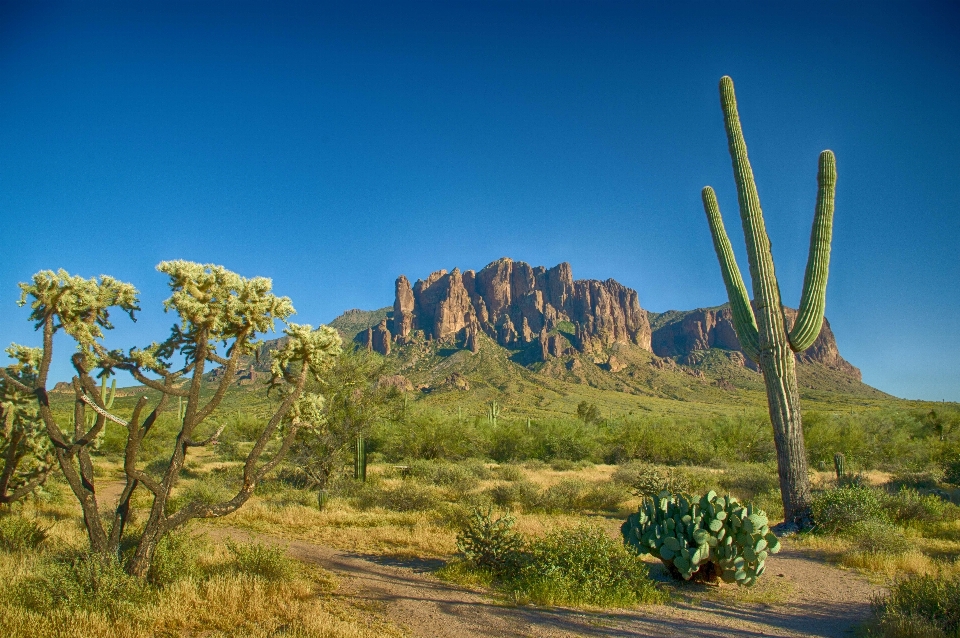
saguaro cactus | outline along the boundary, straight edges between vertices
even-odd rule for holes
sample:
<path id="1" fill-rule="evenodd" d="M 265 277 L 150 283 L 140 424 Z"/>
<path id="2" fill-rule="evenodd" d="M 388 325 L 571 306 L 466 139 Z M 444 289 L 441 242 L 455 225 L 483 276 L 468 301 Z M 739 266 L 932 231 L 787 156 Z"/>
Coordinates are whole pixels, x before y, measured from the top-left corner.
<path id="1" fill-rule="evenodd" d="M 356 440 L 355 447 L 355 459 L 354 476 L 356 480 L 366 481 L 367 460 L 366 455 L 365 441 L 362 435 L 359 435 Z"/>
<path id="2" fill-rule="evenodd" d="M 725 76 L 720 80 L 720 97 L 736 185 L 754 295 L 752 306 L 725 230 L 714 191 L 709 185 L 702 190 L 702 199 L 732 310 L 735 328 L 745 354 L 757 363 L 763 373 L 778 459 L 779 478 L 786 520 L 804 525 L 808 519 L 811 499 L 796 377 L 794 354 L 810 347 L 819 334 L 823 321 L 831 239 L 836 175 L 835 159 L 831 150 L 822 151 L 819 160 L 817 201 L 799 313 L 792 329 L 787 331 L 768 237 L 739 119 L 732 78 Z"/>

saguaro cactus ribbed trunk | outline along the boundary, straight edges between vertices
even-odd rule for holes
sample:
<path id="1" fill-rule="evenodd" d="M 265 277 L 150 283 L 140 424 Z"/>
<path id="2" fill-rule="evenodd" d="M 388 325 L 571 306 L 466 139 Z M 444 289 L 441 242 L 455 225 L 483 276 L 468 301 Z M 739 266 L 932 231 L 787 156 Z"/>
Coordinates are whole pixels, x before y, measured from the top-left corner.
<path id="1" fill-rule="evenodd" d="M 738 115 L 732 79 L 726 76 L 720 80 L 720 94 L 725 126 L 733 167 L 754 295 L 752 306 L 725 230 L 714 191 L 709 185 L 702 190 L 702 198 L 732 310 L 735 328 L 745 354 L 759 365 L 764 378 L 778 459 L 779 478 L 786 520 L 804 525 L 808 522 L 811 499 L 797 385 L 794 354 L 810 347 L 818 336 L 823 322 L 833 217 L 836 171 L 834 154 L 828 150 L 822 152 L 819 159 L 817 203 L 799 312 L 794 327 L 787 331 L 768 237 Z"/>

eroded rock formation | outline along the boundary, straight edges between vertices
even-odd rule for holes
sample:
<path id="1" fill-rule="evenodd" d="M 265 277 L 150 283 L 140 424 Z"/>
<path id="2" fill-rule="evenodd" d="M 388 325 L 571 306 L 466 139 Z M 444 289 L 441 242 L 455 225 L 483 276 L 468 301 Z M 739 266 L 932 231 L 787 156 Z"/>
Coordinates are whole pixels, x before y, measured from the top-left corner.
<path id="1" fill-rule="evenodd" d="M 563 263 L 549 269 L 503 258 L 478 271 L 440 270 L 411 286 L 408 279 L 402 275 L 397 279 L 392 329 L 395 340 L 405 344 L 415 330 L 422 330 L 426 338 L 459 343 L 475 351 L 477 347 L 477 332 L 484 332 L 503 346 L 519 349 L 537 341 L 544 356 L 557 356 L 561 349 L 545 334 L 555 329 L 560 321 L 574 324 L 576 347 L 584 351 L 617 343 L 634 343 L 647 350 L 651 348 L 651 333 L 646 311 L 640 307 L 636 292 L 611 279 L 605 281 L 573 279 L 570 264 Z"/>
<path id="2" fill-rule="evenodd" d="M 685 359 L 695 352 L 715 347 L 738 352 L 740 361 L 746 364 L 732 321 L 732 314 L 728 305 L 717 308 L 693 310 L 659 327 L 653 332 L 651 340 L 652 352 L 661 357 L 681 357 Z M 861 376 L 860 370 L 842 358 L 839 354 L 835 338 L 828 322 L 825 318 L 820 334 L 812 346 L 803 352 L 796 355 L 799 361 L 820 363 L 830 368 L 846 373 L 860 380 Z M 796 319 L 797 310 L 784 307 L 784 315 L 788 331 Z"/>

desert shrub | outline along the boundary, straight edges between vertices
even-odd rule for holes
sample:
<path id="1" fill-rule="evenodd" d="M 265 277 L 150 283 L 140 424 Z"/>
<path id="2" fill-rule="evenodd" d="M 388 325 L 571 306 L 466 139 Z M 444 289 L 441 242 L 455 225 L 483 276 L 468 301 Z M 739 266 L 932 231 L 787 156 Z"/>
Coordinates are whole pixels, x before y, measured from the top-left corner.
<path id="1" fill-rule="evenodd" d="M 580 499 L 580 505 L 582 509 L 592 511 L 618 511 L 625 500 L 627 495 L 622 485 L 611 482 L 601 482 L 595 484 L 587 489 L 582 495 Z"/>
<path id="2" fill-rule="evenodd" d="M 197 501 L 208 504 L 212 504 L 230 500 L 236 492 L 230 489 L 221 473 L 212 472 L 194 480 L 182 489 L 176 491 L 169 501 L 168 508 L 169 512 L 175 512 L 192 501 Z M 270 485 L 260 489 L 271 490 Z"/>
<path id="3" fill-rule="evenodd" d="M 916 489 L 902 488 L 896 494 L 888 495 L 883 499 L 883 506 L 893 520 L 899 523 L 909 523 L 913 522 L 926 523 L 932 523 L 942 520 L 950 504 L 934 494 L 921 494 Z"/>
<path id="4" fill-rule="evenodd" d="M 229 540 L 225 543 L 232 556 L 234 569 L 239 573 L 260 578 L 267 581 L 282 581 L 290 579 L 295 574 L 295 563 L 287 557 L 283 549 L 279 547 L 263 545 L 259 543 L 250 544 L 236 543 Z"/>
<path id="5" fill-rule="evenodd" d="M 200 557 L 210 551 L 210 546 L 205 537 L 193 537 L 183 530 L 163 537 L 157 546 L 152 564 L 148 573 L 148 581 L 157 586 L 162 587 L 167 586 L 181 579 L 188 578 L 199 580 L 205 575 L 200 563 Z"/>
<path id="6" fill-rule="evenodd" d="M 111 616 L 116 616 L 148 602 L 155 596 L 153 590 L 143 582 L 127 574 L 117 560 L 104 561 L 101 557 L 84 553 L 59 557 L 55 560 L 42 563 L 35 574 L 24 582 L 18 592 L 21 604 L 26 608 L 41 612 L 56 608 L 76 610 L 82 609 L 103 612 Z"/>
<path id="7" fill-rule="evenodd" d="M 540 491 L 537 485 L 525 479 L 521 479 L 511 483 L 500 483 L 487 490 L 493 502 L 499 507 L 504 508 L 511 508 L 517 506 L 528 508 L 535 506 L 538 501 Z"/>
<path id="8" fill-rule="evenodd" d="M 582 498 L 587 489 L 587 484 L 582 480 L 574 478 L 566 478 L 551 486 L 541 492 L 536 502 L 524 504 L 525 509 L 553 513 L 576 512 L 582 510 Z"/>
<path id="9" fill-rule="evenodd" d="M 632 461 L 617 468 L 612 477 L 613 481 L 627 486 L 634 494 L 642 497 L 655 495 L 665 490 L 672 493 L 686 492 L 690 491 L 690 482 L 686 475 L 676 468 L 660 466 L 642 461 Z"/>
<path id="10" fill-rule="evenodd" d="M 524 541 L 521 535 L 513 530 L 515 519 L 507 514 L 494 517 L 492 510 L 474 509 L 457 536 L 457 548 L 468 562 L 477 568 L 488 569 L 495 575 L 501 575 L 511 567 L 515 567 L 524 546 Z"/>
<path id="11" fill-rule="evenodd" d="M 493 473 L 491 470 L 483 460 L 476 458 L 470 458 L 460 462 L 460 466 L 472 475 L 473 478 L 480 480 L 487 480 L 493 477 Z"/>
<path id="12" fill-rule="evenodd" d="M 872 634 L 891 638 L 910 637 L 946 637 L 960 635 L 960 576 L 946 577 L 925 575 L 910 577 L 896 581 L 886 596 L 881 596 L 873 601 L 873 610 L 877 621 Z"/>
<path id="13" fill-rule="evenodd" d="M 910 550 L 910 544 L 901 529 L 890 523 L 878 520 L 864 520 L 855 523 L 843 532 L 843 536 L 852 540 L 857 551 L 882 554 L 900 554 Z"/>
<path id="14" fill-rule="evenodd" d="M 889 484 L 894 490 L 900 490 L 904 488 L 915 490 L 935 490 L 939 488 L 939 483 L 943 478 L 943 473 L 937 468 L 936 470 L 910 471 L 901 471 L 894 474 L 891 478 Z"/>
<path id="15" fill-rule="evenodd" d="M 413 481 L 404 481 L 394 486 L 373 491 L 372 503 L 366 506 L 377 506 L 399 512 L 418 511 L 426 511 L 436 508 L 441 501 L 435 489 Z"/>
<path id="16" fill-rule="evenodd" d="M 537 458 L 532 458 L 527 460 L 523 463 L 523 467 L 529 470 L 534 471 L 542 470 L 547 468 L 548 464 L 541 460 Z"/>
<path id="17" fill-rule="evenodd" d="M 594 428 L 577 421 L 550 421 L 543 423 L 539 423 L 537 428 L 531 434 L 532 438 L 530 456 L 546 461 L 561 459 L 577 461 L 589 458 L 597 448 L 597 441 Z"/>
<path id="18" fill-rule="evenodd" d="M 514 464 L 504 464 L 496 467 L 493 472 L 496 477 L 504 481 L 519 481 L 524 478 L 524 474 L 521 468 Z"/>
<path id="19" fill-rule="evenodd" d="M 628 606 L 640 603 L 662 602 L 666 597 L 649 578 L 648 568 L 641 558 L 622 543 L 607 536 L 602 529 L 586 526 L 570 530 L 559 530 L 530 543 L 521 567 L 505 582 L 505 587 L 515 600 L 547 605 L 573 605 Z"/>
<path id="20" fill-rule="evenodd" d="M 812 504 L 812 515 L 817 531 L 825 533 L 838 533 L 852 528 L 855 524 L 863 522 L 882 521 L 886 519 L 880 497 L 876 491 L 863 487 L 842 487 L 834 489 L 825 490 L 815 495 Z"/>
<path id="21" fill-rule="evenodd" d="M 22 552 L 39 548 L 46 540 L 48 536 L 48 529 L 36 521 L 12 514 L 0 516 L 0 549 L 10 552 Z"/>
<path id="22" fill-rule="evenodd" d="M 951 484 L 960 486 L 960 454 L 956 454 L 948 457 L 942 464 L 943 467 L 944 481 Z"/>
<path id="23" fill-rule="evenodd" d="M 577 469 L 577 463 L 568 459 L 556 459 L 549 464 L 552 470 L 560 472 L 572 471 Z"/>
<path id="24" fill-rule="evenodd" d="M 718 484 L 725 491 L 732 493 L 745 500 L 753 500 L 758 495 L 773 491 L 779 491 L 779 478 L 775 467 L 761 464 L 741 464 L 728 469 L 718 476 Z"/>

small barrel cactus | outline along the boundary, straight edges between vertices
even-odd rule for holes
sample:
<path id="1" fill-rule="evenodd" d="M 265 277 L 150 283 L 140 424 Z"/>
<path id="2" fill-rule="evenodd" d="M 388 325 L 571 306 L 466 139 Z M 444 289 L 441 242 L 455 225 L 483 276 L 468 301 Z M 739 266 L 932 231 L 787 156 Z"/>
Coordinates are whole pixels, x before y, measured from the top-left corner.
<path id="1" fill-rule="evenodd" d="M 732 496 L 719 497 L 713 490 L 699 498 L 664 491 L 655 497 L 645 499 L 638 511 L 628 517 L 621 528 L 624 541 L 642 553 L 649 553 L 663 561 L 672 572 L 686 580 L 714 580 L 718 577 L 726 582 L 752 586 L 763 572 L 767 555 L 779 552 L 782 546 L 776 536 L 770 531 L 765 513 L 749 504 L 743 506 Z"/>

